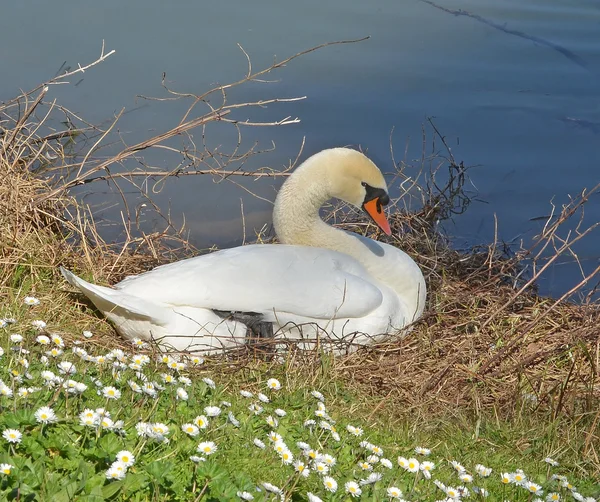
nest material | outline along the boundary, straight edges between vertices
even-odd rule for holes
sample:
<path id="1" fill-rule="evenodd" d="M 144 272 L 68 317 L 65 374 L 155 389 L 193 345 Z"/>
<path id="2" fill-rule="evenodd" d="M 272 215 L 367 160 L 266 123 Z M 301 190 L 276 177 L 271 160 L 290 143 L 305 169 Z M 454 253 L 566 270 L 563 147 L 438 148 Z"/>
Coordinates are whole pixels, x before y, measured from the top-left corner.
<path id="1" fill-rule="evenodd" d="M 432 223 L 439 217 L 439 197 L 435 203 L 425 200 L 418 213 L 393 210 L 392 225 L 395 237 L 375 236 L 405 250 L 418 261 L 426 276 L 429 291 L 427 312 L 407 337 L 363 350 L 335 362 L 339 373 L 374 394 L 398 398 L 405 410 L 416 407 L 442 412 L 450 406 L 472 410 L 493 409 L 509 415 L 522 405 L 549 408 L 556 414 L 587 412 L 597 409 L 600 396 L 600 335 L 598 306 L 580 306 L 554 302 L 536 295 L 532 287 L 517 295 L 515 285 L 520 286 L 521 262 L 493 246 L 462 254 L 452 249 Z M 47 301 L 55 305 L 48 313 L 55 325 L 86 330 L 93 319 L 88 312 L 65 309 L 61 302 L 71 301 L 56 268 L 61 264 L 74 269 L 101 283 L 111 283 L 174 258 L 173 247 L 164 243 L 171 237 L 167 232 L 130 240 L 121 246 L 107 245 L 100 236 L 91 213 L 65 191 L 56 191 L 56 178 L 43 176 L 43 159 L 50 145 L 56 156 L 67 159 L 65 142 L 50 135 L 41 136 L 42 124 L 31 112 L 38 105 L 34 102 L 17 118 L 5 113 L 11 106 L 0 107 L 0 296 L 7 301 L 23 288 L 30 292 L 45 291 Z M 337 207 L 329 217 L 342 227 L 372 236 L 374 226 Z M 94 343 L 108 349 L 124 344 L 106 322 L 94 320 L 102 326 Z M 244 354 L 226 355 L 225 366 L 244 366 L 255 351 L 247 349 Z M 188 256 L 194 249 L 188 245 L 181 247 Z"/>

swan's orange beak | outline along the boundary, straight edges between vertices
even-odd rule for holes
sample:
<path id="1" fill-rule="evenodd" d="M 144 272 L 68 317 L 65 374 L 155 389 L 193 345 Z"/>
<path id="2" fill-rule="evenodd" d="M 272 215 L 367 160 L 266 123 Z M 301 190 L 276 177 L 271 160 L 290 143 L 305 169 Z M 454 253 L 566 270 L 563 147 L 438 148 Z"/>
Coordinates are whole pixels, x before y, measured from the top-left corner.
<path id="1" fill-rule="evenodd" d="M 363 208 L 372 219 L 387 236 L 391 235 L 391 231 L 389 223 L 386 217 L 383 209 L 382 204 L 378 197 L 376 197 L 363 204 Z"/>

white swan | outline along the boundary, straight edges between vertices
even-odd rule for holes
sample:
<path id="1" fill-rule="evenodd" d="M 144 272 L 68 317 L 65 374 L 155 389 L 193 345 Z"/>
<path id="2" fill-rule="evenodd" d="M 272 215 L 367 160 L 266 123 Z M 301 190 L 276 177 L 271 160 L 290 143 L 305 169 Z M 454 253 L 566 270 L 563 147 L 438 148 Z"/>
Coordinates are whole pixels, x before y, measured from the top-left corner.
<path id="1" fill-rule="evenodd" d="M 329 199 L 338 198 L 365 210 L 384 232 L 390 235 L 390 228 L 382 209 L 389 201 L 385 180 L 379 169 L 363 154 L 347 148 L 333 148 L 315 154 L 298 167 L 282 186 L 276 199 L 273 216 L 275 231 L 282 244 L 241 246 L 175 262 L 126 279 L 111 288 L 94 285 L 61 268 L 64 277 L 83 292 L 114 325 L 122 336 L 156 341 L 162 349 L 192 352 L 212 352 L 245 343 L 247 334 L 274 331 L 275 337 L 350 341 L 354 344 L 365 345 L 395 334 L 420 317 L 425 305 L 426 289 L 422 272 L 409 256 L 395 247 L 326 225 L 319 216 L 319 209 Z"/>

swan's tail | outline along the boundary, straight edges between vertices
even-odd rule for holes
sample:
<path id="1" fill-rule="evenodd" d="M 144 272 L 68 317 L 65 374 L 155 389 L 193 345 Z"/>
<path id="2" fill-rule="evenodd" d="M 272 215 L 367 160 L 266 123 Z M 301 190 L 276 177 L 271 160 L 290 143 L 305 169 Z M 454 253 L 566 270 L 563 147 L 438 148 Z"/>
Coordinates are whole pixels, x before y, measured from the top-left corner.
<path id="1" fill-rule="evenodd" d="M 118 290 L 92 284 L 85 281 L 64 268 L 60 266 L 60 270 L 64 278 L 73 286 L 77 288 L 92 301 L 97 308 L 105 314 L 113 314 L 125 318 L 137 318 L 140 320 L 146 320 L 161 325 L 167 322 L 169 315 L 167 309 L 154 303 L 135 296 L 127 294 Z"/>

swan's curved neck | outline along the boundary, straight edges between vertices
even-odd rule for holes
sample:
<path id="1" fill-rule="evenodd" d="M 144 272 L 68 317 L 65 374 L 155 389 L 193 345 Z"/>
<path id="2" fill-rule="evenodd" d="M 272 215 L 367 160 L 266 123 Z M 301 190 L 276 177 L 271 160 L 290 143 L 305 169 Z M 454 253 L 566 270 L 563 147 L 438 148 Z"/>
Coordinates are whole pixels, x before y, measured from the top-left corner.
<path id="1" fill-rule="evenodd" d="M 415 312 L 414 318 L 418 318 L 423 310 L 425 295 L 425 283 L 421 272 L 413 260 L 400 250 L 358 235 L 335 228 L 327 224 L 321 219 L 319 212 L 322 205 L 333 197 L 330 187 L 329 171 L 316 163 L 304 162 L 282 186 L 276 199 L 273 215 L 274 229 L 281 243 L 286 244 L 318 247 L 341 252 L 351 256 L 361 263 L 375 279 L 395 290 L 406 304 L 409 312 Z"/>

